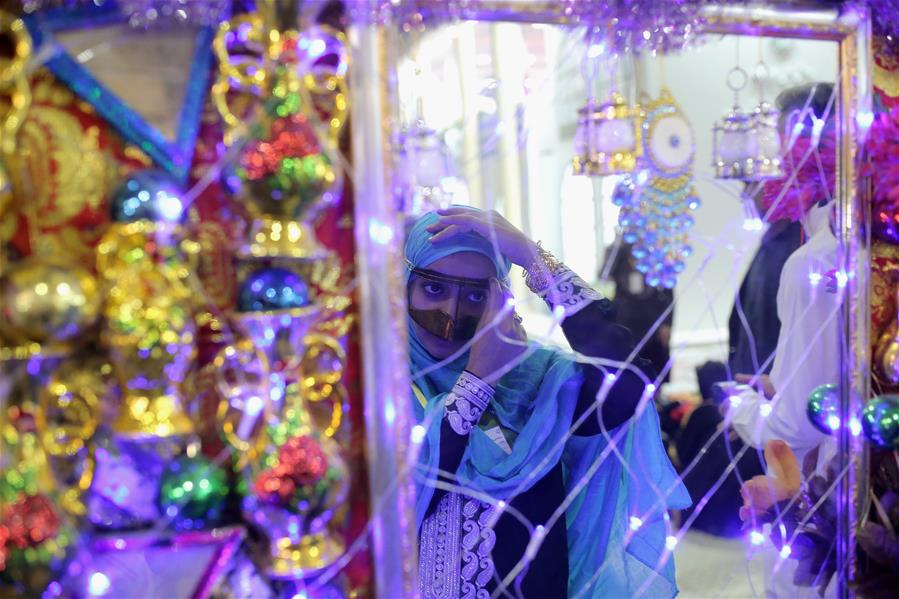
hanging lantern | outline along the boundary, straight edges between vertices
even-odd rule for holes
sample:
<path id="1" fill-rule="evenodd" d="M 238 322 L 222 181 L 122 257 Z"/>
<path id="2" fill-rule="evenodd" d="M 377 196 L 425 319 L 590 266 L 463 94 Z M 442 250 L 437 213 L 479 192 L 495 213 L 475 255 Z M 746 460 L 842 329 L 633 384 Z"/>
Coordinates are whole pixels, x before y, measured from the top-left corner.
<path id="1" fill-rule="evenodd" d="M 750 119 L 750 128 L 748 136 L 748 154 L 745 169 L 745 180 L 752 181 L 757 181 L 780 178 L 785 174 L 782 167 L 781 138 L 778 126 L 780 112 L 767 101 L 762 101 L 755 109 Z"/>
<path id="2" fill-rule="evenodd" d="M 781 147 L 781 139 L 778 127 L 780 112 L 763 98 L 751 114 L 744 113 L 739 106 L 739 93 L 748 83 L 748 75 L 741 67 L 735 66 L 727 75 L 727 85 L 734 93 L 734 107 L 713 127 L 713 163 L 717 179 L 736 179 L 744 181 L 760 181 L 783 177 Z M 761 60 L 756 68 L 756 76 L 760 82 L 763 74 L 767 72 L 767 66 Z"/>
<path id="3" fill-rule="evenodd" d="M 745 177 L 747 164 L 751 163 L 750 144 L 750 136 L 752 131 L 751 118 L 736 106 L 721 120 L 714 125 L 714 141 L 713 150 L 715 173 L 716 177 L 722 179 L 741 179 Z"/>
<path id="4" fill-rule="evenodd" d="M 400 133 L 398 140 L 398 150 L 396 194 L 401 212 L 408 215 L 417 215 L 432 210 L 448 207 L 453 201 L 458 182 L 454 175 L 449 150 L 437 131 L 428 127 L 422 120 L 417 120 L 414 124 Z"/>
<path id="5" fill-rule="evenodd" d="M 739 93 L 748 83 L 748 76 L 745 70 L 738 66 L 734 66 L 728 73 L 726 81 L 727 86 L 734 94 L 733 108 L 713 127 L 713 163 L 717 178 L 726 179 L 743 179 L 746 171 L 746 166 L 751 157 L 749 140 L 751 128 L 751 118 L 740 108 Z"/>
<path id="6" fill-rule="evenodd" d="M 591 99 L 579 111 L 578 125 L 575 139 L 576 153 L 572 163 L 574 174 L 592 176 L 606 176 L 634 172 L 638 157 L 642 155 L 642 145 L 641 126 L 643 118 L 643 112 L 639 105 L 628 105 L 620 94 L 612 93 L 607 101 L 597 106 Z"/>

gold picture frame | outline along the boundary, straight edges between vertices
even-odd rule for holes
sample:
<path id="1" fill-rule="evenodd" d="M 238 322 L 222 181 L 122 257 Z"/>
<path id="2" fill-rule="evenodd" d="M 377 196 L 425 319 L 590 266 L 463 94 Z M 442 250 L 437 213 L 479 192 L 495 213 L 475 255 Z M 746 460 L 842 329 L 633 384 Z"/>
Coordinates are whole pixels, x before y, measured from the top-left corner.
<path id="1" fill-rule="evenodd" d="M 399 36 L 407 34 L 399 23 L 369 14 L 357 14 L 350 37 L 355 68 L 351 79 L 353 147 L 356 198 L 355 221 L 364 381 L 371 492 L 375 585 L 378 596 L 414 596 L 417 590 L 417 555 L 411 465 L 406 462 L 413 436 L 406 334 L 405 290 L 402 274 L 402 223 L 392 201 L 393 156 L 390 145 L 398 129 L 397 61 Z M 849 275 L 842 310 L 842 323 L 849 350 L 838 378 L 841 395 L 841 422 L 849 422 L 869 395 L 870 349 L 868 186 L 861 175 L 862 150 L 859 141 L 872 119 L 871 78 L 873 72 L 870 17 L 864 8 L 824 9 L 819 8 L 709 5 L 700 10 L 704 35 L 738 35 L 826 40 L 838 43 L 838 91 L 836 121 L 839 134 L 837 181 L 838 236 L 848 256 L 844 269 Z M 854 576 L 855 527 L 867 494 L 867 457 L 862 439 L 843 426 L 839 435 L 838 472 L 848 471 L 839 484 L 837 566 L 838 596 L 849 597 Z M 573 26 L 579 24 L 561 2 L 509 0 L 466 0 L 453 17 L 463 21 L 513 22 Z M 419 27 L 440 26 L 447 15 L 427 10 L 427 3 L 419 3 L 423 17 Z"/>

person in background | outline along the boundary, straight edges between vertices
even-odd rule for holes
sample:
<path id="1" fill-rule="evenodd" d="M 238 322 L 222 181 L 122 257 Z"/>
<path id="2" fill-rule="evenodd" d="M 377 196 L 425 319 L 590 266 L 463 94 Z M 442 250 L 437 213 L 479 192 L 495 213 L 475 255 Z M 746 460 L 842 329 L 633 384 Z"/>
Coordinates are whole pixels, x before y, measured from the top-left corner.
<path id="1" fill-rule="evenodd" d="M 651 287 L 645 284 L 644 275 L 636 270 L 630 244 L 621 242 L 611 245 L 607 252 L 607 264 L 603 266 L 600 278 L 609 277 L 614 284 L 614 300 L 617 322 L 630 330 L 637 345 L 643 344 L 639 351 L 641 357 L 650 361 L 657 373 L 663 373 L 660 383 L 669 382 L 670 337 L 673 319 L 673 310 L 667 310 L 674 303 L 673 290 L 669 289 Z M 659 320 L 659 325 L 653 330 Z"/>
<path id="2" fill-rule="evenodd" d="M 740 286 L 728 323 L 730 351 L 728 362 L 731 373 L 768 373 L 772 367 L 769 358 L 775 350 L 781 325 L 776 313 L 776 301 L 781 271 L 787 259 L 801 245 L 802 229 L 800 223 L 782 219 L 771 223 L 761 239 L 759 247 Z M 753 198 L 761 214 L 760 198 Z"/>
<path id="3" fill-rule="evenodd" d="M 744 443 L 735 435 L 722 434 L 723 419 L 720 406 L 726 394 L 721 384 L 728 380 L 727 366 L 721 362 L 710 361 L 697 368 L 696 373 L 703 402 L 691 411 L 685 411 L 680 420 L 680 427 L 673 439 L 680 471 L 685 485 L 696 507 L 710 493 L 734 459 L 744 447 Z M 742 524 L 739 511 L 742 503 L 740 489 L 743 482 L 764 472 L 756 451 L 746 451 L 738 461 L 737 466 L 708 498 L 707 502 L 697 515 L 691 527 L 716 536 L 733 537 L 741 534 Z M 683 514 L 684 521 L 691 517 L 693 510 L 689 507 Z"/>
<path id="4" fill-rule="evenodd" d="M 744 500 L 741 516 L 749 523 L 765 508 L 759 503 L 771 480 L 785 483 L 780 463 L 786 455 L 795 466 L 796 476 L 805 478 L 825 470 L 836 451 L 832 438 L 817 430 L 807 418 L 808 395 L 819 385 L 837 382 L 841 365 L 841 324 L 840 311 L 843 295 L 838 275 L 843 253 L 834 230 L 835 165 L 837 144 L 833 123 L 825 109 L 814 125 L 801 107 L 805 104 L 796 99 L 793 103 L 805 128 L 785 158 L 797 164 L 789 189 L 779 180 L 765 185 L 765 198 L 783 198 L 782 203 L 804 227 L 807 242 L 789 257 L 782 269 L 776 304 L 777 313 L 782 324 L 770 375 L 738 374 L 736 379 L 758 386 L 762 392 L 747 391 L 740 394 L 740 400 L 731 407 L 727 417 L 733 429 L 743 441 L 765 453 L 769 474 L 748 481 L 741 490 Z M 766 582 L 769 597 L 820 597 L 817 589 L 799 587 L 793 582 L 798 563 L 790 559 L 775 569 L 779 556 L 776 546 L 766 544 L 762 551 L 773 573 Z M 817 87 L 808 90 L 808 110 L 817 113 L 814 107 Z M 798 165 L 800 157 L 813 153 L 815 162 Z M 800 473 L 799 464 L 806 466 Z"/>
<path id="5" fill-rule="evenodd" d="M 768 374 L 773 364 L 771 358 L 776 348 L 781 326 L 776 301 L 783 268 L 789 256 L 799 248 L 803 239 L 803 228 L 798 218 L 791 218 L 789 203 L 778 197 L 766 197 L 761 188 L 757 186 L 748 188 L 758 211 L 770 224 L 742 282 L 729 318 L 729 337 L 730 353 L 728 362 L 731 374 L 742 373 Z M 832 111 L 833 85 L 828 83 L 815 83 L 787 89 L 778 96 L 776 103 L 781 113 L 779 128 L 786 140 L 792 135 L 794 123 L 803 125 L 803 135 L 807 136 L 816 120 L 827 120 Z M 806 159 L 805 166 L 815 165 L 813 161 Z"/>

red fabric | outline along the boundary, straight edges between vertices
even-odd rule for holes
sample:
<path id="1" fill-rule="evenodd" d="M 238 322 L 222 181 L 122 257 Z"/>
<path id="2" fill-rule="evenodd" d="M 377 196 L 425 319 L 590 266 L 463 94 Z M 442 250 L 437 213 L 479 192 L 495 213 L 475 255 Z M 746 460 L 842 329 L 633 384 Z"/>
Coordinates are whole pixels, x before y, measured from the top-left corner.
<path id="1" fill-rule="evenodd" d="M 785 178 L 766 182 L 763 187 L 763 206 L 769 222 L 784 220 L 797 221 L 818 201 L 828 197 L 833 197 L 835 185 L 836 144 L 832 133 L 824 131 L 817 146 L 813 148 L 811 136 L 800 135 L 784 157 Z"/>
<path id="2" fill-rule="evenodd" d="M 150 166 L 149 160 L 133 147 L 129 149 L 120 136 L 87 104 L 79 100 L 47 71 L 40 70 L 32 78 L 33 101 L 19 136 L 19 155 L 29 179 L 29 207 L 21 206 L 16 229 L 11 239 L 11 246 L 23 256 L 31 255 L 34 241 L 28 232 L 32 230 L 56 250 L 79 260 L 90 254 L 110 219 L 106 195 L 122 176 L 133 170 Z M 32 213 L 36 222 L 30 222 Z"/>

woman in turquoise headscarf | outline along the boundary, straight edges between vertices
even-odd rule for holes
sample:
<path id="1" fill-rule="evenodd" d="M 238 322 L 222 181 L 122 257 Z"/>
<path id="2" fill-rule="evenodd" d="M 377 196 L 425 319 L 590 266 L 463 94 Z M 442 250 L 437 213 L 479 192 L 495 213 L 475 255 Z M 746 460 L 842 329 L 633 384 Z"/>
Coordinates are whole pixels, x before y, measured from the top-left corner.
<path id="1" fill-rule="evenodd" d="M 690 501 L 662 446 L 646 362 L 631 357 L 633 346 L 629 332 L 613 322 L 610 304 L 561 263 L 495 213 L 456 207 L 422 216 L 410 229 L 405 246 L 409 311 L 410 354 L 416 418 L 425 431 L 420 447 L 416 477 L 421 591 L 425 598 L 509 596 L 518 597 L 670 597 L 676 594 L 673 562 L 666 553 L 667 509 L 687 507 Z M 594 359 L 586 365 L 561 352 L 528 342 L 508 288 L 511 262 L 524 268 L 529 289 L 544 299 L 557 317 L 573 350 Z"/>

